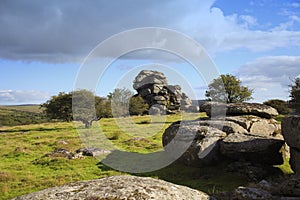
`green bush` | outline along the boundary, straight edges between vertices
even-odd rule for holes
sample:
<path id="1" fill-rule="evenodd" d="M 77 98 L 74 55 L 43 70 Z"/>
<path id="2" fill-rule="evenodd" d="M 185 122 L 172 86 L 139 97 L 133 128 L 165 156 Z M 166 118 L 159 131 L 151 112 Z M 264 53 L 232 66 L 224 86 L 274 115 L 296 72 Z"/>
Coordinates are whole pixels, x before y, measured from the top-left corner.
<path id="1" fill-rule="evenodd" d="M 288 114 L 292 111 L 291 110 L 289 107 L 287 102 L 282 100 L 276 99 L 273 99 L 269 100 L 263 103 L 264 104 L 272 107 L 276 109 L 277 109 L 278 113 L 284 115 Z"/>

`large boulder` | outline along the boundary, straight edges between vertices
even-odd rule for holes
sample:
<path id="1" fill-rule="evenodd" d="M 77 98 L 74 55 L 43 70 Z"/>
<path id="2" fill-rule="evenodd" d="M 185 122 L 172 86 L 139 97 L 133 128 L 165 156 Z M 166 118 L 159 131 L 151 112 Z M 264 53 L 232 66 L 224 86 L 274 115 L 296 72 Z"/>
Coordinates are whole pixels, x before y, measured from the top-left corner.
<path id="1" fill-rule="evenodd" d="M 196 166 L 200 166 L 212 164 L 220 159 L 219 150 L 219 141 L 227 135 L 225 132 L 219 130 L 219 129 L 207 126 L 201 126 L 198 121 L 193 121 L 189 122 L 178 122 L 174 123 L 169 127 L 165 131 L 163 135 L 163 145 L 166 151 L 173 157 L 177 158 L 178 154 L 178 151 L 185 150 L 183 154 L 179 159 L 179 160 L 187 165 Z M 170 141 L 173 144 L 169 145 Z"/>
<path id="2" fill-rule="evenodd" d="M 175 113 L 182 109 L 188 111 L 195 111 L 199 110 L 190 104 L 193 104 L 186 94 L 181 91 L 181 85 L 169 85 L 166 76 L 162 73 L 157 71 L 147 70 L 142 70 L 135 78 L 133 85 L 133 87 L 149 106 L 150 107 L 156 107 L 151 110 L 150 114 L 158 114 Z"/>
<path id="3" fill-rule="evenodd" d="M 285 140 L 287 144 L 291 147 L 296 148 L 299 150 L 300 150 L 300 116 L 291 116 L 289 117 L 285 117 L 282 121 L 282 133 Z"/>
<path id="4" fill-rule="evenodd" d="M 283 163 L 282 153 L 280 151 L 285 141 L 276 138 L 258 135 L 251 133 L 235 133 L 230 135 L 220 142 L 220 150 L 222 154 L 229 158 L 236 160 L 244 160 L 249 161 L 253 163 L 259 163 L 269 165 L 277 165 Z"/>
<path id="5" fill-rule="evenodd" d="M 291 167 L 295 173 L 299 175 L 300 173 L 300 125 L 300 116 L 291 116 L 284 118 L 282 121 L 282 133 L 285 140 L 287 144 L 290 148 L 290 163 Z"/>
<path id="6" fill-rule="evenodd" d="M 199 111 L 206 112 L 208 116 L 213 117 L 220 115 L 226 116 L 225 115 L 229 116 L 244 115 L 253 115 L 269 119 L 273 117 L 278 115 L 278 113 L 276 109 L 269 106 L 263 104 L 253 103 L 230 103 L 228 104 L 216 102 L 207 102 L 201 106 Z"/>
<path id="7" fill-rule="evenodd" d="M 165 181 L 146 177 L 124 176 L 114 176 L 106 178 L 79 182 L 67 184 L 63 186 L 46 189 L 38 192 L 15 198 L 15 200 L 39 200 L 44 199 L 51 200 L 55 200 L 59 199 L 64 200 L 113 200 L 123 200 L 127 199 L 138 200 L 146 200 L 150 199 L 159 200 L 210 200 L 214 198 L 202 192 L 183 186 L 176 185 Z"/>
<path id="8" fill-rule="evenodd" d="M 133 88 L 137 90 L 146 86 L 150 84 L 150 85 L 154 85 L 154 84 L 158 87 L 162 89 L 163 86 L 167 86 L 168 84 L 166 76 L 162 73 L 157 71 L 147 70 L 142 70 L 135 78 L 133 85 Z"/>

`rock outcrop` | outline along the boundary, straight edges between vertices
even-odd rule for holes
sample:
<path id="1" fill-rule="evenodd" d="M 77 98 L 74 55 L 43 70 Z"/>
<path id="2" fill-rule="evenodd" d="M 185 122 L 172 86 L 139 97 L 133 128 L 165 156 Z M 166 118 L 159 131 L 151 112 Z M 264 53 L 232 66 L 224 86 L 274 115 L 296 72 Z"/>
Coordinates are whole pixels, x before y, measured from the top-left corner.
<path id="1" fill-rule="evenodd" d="M 287 144 L 290 148 L 290 164 L 292 169 L 295 173 L 299 175 L 300 173 L 300 125 L 300 116 L 289 116 L 291 117 L 287 117 L 282 120 L 282 133 L 285 140 Z"/>
<path id="2" fill-rule="evenodd" d="M 191 141 L 191 145 L 188 147 L 186 152 L 181 156 L 179 160 L 188 165 L 199 166 L 207 164 L 212 164 L 216 161 L 223 159 L 239 160 L 266 165 L 275 165 L 283 163 L 282 153 L 280 151 L 284 143 L 283 139 L 280 133 L 280 126 L 275 119 L 271 119 L 270 117 L 278 115 L 277 111 L 273 108 L 262 104 L 240 103 L 236 104 L 224 104 L 212 102 L 207 102 L 201 106 L 201 110 L 206 112 L 211 118 L 203 118 L 193 121 L 186 121 L 174 123 L 163 133 L 163 145 L 171 156 L 175 151 L 176 145 L 169 145 L 173 148 L 167 147 L 171 141 L 179 145 L 183 145 L 187 141 Z M 217 114 L 222 114 L 223 112 L 224 116 Z M 213 112 L 214 117 L 211 116 Z"/>
<path id="3" fill-rule="evenodd" d="M 220 114 L 224 116 L 228 116 L 243 115 L 254 115 L 260 117 L 269 119 L 273 117 L 278 115 L 278 113 L 276 109 L 269 106 L 263 104 L 253 103 L 230 103 L 228 104 L 216 102 L 207 102 L 200 107 L 200 111 L 205 112 L 206 112 L 208 116 L 212 116 L 214 117 Z"/>
<path id="4" fill-rule="evenodd" d="M 146 200 L 150 199 L 159 200 L 212 200 L 214 198 L 202 192 L 183 186 L 176 185 L 165 181 L 151 178 L 130 176 L 114 176 L 106 178 L 67 184 L 63 186 L 46 189 L 38 192 L 15 198 L 15 200 L 38 200 L 42 199 L 53 200 L 62 199 L 75 200 L 119 200 L 123 199 Z"/>
<path id="5" fill-rule="evenodd" d="M 162 73 L 157 71 L 147 70 L 142 70 L 135 78 L 133 85 L 133 87 L 149 106 L 150 108 L 149 114 L 158 114 L 173 113 L 180 110 L 180 109 L 193 111 L 199 108 L 192 106 L 192 102 L 185 93 L 181 92 L 181 87 L 178 85 L 169 85 L 166 76 Z"/>

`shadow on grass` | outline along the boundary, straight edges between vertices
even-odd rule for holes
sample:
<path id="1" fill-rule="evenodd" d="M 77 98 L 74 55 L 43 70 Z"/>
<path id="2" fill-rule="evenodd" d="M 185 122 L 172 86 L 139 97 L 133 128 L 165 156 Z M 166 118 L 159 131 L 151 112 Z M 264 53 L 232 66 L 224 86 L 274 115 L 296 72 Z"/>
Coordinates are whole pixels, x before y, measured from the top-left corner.
<path id="1" fill-rule="evenodd" d="M 157 170 L 144 173 L 129 173 L 129 174 L 138 176 L 147 177 L 151 177 L 160 179 L 176 184 L 188 186 L 188 187 L 203 191 L 210 194 L 215 194 L 220 192 L 232 190 L 242 185 L 247 185 L 249 182 L 246 176 L 242 174 L 238 173 L 234 173 L 226 171 L 226 168 L 229 162 L 221 162 L 216 165 L 207 167 L 201 167 L 201 168 L 186 166 L 178 162 L 174 162 L 168 166 Z M 121 169 L 129 169 L 125 167 L 130 167 L 131 172 L 136 166 L 136 170 L 139 171 L 138 167 L 139 167 L 142 155 L 144 157 L 148 154 L 143 154 L 115 151 L 114 151 L 96 165 L 103 171 L 115 170 L 124 171 Z M 149 170 L 151 167 L 151 165 L 155 167 L 155 163 L 146 162 L 145 165 L 149 165 Z M 157 154 L 158 158 L 160 156 Z"/>

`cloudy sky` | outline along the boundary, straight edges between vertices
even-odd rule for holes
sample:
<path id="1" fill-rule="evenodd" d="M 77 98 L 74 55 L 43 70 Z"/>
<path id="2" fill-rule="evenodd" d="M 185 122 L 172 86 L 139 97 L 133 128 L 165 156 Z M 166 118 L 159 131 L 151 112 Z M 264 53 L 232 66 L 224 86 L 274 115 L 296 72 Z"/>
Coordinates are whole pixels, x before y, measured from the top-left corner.
<path id="1" fill-rule="evenodd" d="M 294 78 L 300 75 L 300 0 L 253 0 L 245 1 L 227 0 L 154 0 L 150 1 L 142 0 L 131 0 L 67 1 L 1 0 L 0 6 L 0 104 L 40 103 L 61 91 L 72 91 L 80 70 L 83 66 L 85 59 L 97 45 L 114 35 L 127 30 L 146 27 L 157 27 L 170 29 L 186 35 L 199 43 L 206 50 L 207 54 L 220 73 L 229 73 L 235 75 L 241 79 L 244 85 L 254 89 L 254 102 L 260 102 L 276 98 L 288 100 L 288 86 Z M 122 86 L 132 89 L 132 83 L 125 84 L 123 79 L 132 81 L 140 69 L 153 69 L 164 72 L 168 77 L 170 84 L 182 84 L 184 90 L 192 89 L 198 99 L 204 98 L 204 92 L 207 84 L 201 76 L 196 77 L 190 64 L 167 53 L 148 50 L 141 50 L 137 53 L 130 53 L 116 59 L 103 74 L 95 91 L 98 95 L 105 96 L 116 87 Z M 134 40 L 124 40 L 106 51 L 113 52 L 117 48 L 131 44 Z"/>

